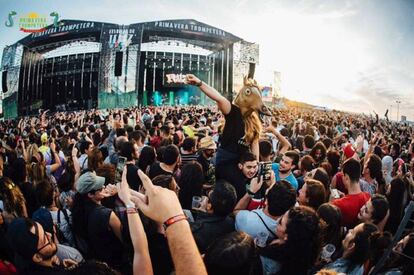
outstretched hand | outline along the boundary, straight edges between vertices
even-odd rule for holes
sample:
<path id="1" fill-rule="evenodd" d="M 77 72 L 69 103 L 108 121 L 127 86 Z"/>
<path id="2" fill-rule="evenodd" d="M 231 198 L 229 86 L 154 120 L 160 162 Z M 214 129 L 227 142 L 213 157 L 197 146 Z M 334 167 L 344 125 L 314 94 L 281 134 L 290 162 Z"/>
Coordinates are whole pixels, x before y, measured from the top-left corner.
<path id="1" fill-rule="evenodd" d="M 199 83 L 201 80 L 194 75 L 192 74 L 187 74 L 186 77 L 186 83 L 191 85 L 195 85 Z"/>
<path id="2" fill-rule="evenodd" d="M 176 193 L 168 189 L 158 186 L 154 186 L 150 179 L 142 170 L 138 170 L 138 175 L 142 182 L 145 189 L 145 193 L 148 199 L 146 203 L 141 200 L 137 200 L 138 206 L 141 211 L 148 217 L 157 222 L 163 223 L 170 218 L 184 213 L 182 209 L 177 196 Z"/>

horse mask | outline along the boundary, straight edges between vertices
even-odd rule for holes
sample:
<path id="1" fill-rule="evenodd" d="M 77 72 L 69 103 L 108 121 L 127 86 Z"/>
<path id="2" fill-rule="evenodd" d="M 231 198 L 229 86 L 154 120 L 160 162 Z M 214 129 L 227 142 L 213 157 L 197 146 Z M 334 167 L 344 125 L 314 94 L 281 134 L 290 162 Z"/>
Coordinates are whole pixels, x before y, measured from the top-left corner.
<path id="1" fill-rule="evenodd" d="M 234 104 L 239 107 L 244 120 L 245 128 L 245 133 L 244 140 L 250 144 L 258 140 L 260 135 L 261 129 L 261 122 L 259 118 L 259 114 L 270 116 L 272 115 L 270 111 L 264 104 L 262 100 L 261 91 L 256 81 L 245 76 L 244 79 L 244 85 L 239 92 L 234 101 Z"/>

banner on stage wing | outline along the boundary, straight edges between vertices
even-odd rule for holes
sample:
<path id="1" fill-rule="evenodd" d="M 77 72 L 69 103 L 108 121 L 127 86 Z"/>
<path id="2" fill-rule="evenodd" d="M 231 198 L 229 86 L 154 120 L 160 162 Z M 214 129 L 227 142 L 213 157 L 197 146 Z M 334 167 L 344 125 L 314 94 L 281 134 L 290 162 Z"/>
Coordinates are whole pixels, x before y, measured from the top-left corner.
<path id="1" fill-rule="evenodd" d="M 108 31 L 109 39 L 108 44 L 109 42 L 109 48 L 121 51 L 125 50 L 133 41 L 134 38 L 136 34 L 136 30 L 133 28 L 121 28 L 117 29 L 109 29 Z"/>
<path id="2" fill-rule="evenodd" d="M 272 87 L 263 87 L 262 90 L 262 101 L 267 102 L 272 102 L 272 98 L 273 96 L 272 91 Z"/>

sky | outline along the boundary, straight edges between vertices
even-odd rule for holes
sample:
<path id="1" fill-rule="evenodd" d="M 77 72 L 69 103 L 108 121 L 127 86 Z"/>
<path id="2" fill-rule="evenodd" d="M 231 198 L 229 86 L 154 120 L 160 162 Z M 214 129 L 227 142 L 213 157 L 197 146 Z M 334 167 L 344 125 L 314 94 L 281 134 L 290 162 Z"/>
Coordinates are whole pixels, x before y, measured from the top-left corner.
<path id="1" fill-rule="evenodd" d="M 21 14 L 32 12 L 47 14 L 56 10 L 62 19 L 92 20 L 122 24 L 171 19 L 194 19 L 232 33 L 248 41 L 260 44 L 260 58 L 255 77 L 261 85 L 269 85 L 272 81 L 273 70 L 281 72 L 282 82 L 282 96 L 320 106 L 355 112 L 377 113 L 382 117 L 388 108 L 392 119 L 397 119 L 397 100 L 401 101 L 398 114 L 407 116 L 409 120 L 414 120 L 414 0 L 242 0 L 238 1 L 224 0 L 177 0 L 173 1 L 155 0 L 70 0 L 0 0 L 0 51 L 7 45 L 13 44 L 25 35 L 16 28 L 7 28 L 4 23 L 10 10 L 14 10 Z"/>

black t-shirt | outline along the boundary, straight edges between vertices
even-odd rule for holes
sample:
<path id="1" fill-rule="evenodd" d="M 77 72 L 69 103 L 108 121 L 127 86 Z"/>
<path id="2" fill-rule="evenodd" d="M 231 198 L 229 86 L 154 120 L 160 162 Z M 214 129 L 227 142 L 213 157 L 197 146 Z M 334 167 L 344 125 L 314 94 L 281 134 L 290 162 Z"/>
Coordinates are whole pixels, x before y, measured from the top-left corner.
<path id="1" fill-rule="evenodd" d="M 148 241 L 149 251 L 152 263 L 154 274 L 165 275 L 170 275 L 174 268 L 166 237 L 162 234 L 156 233 L 158 234 L 150 235 L 148 237 Z"/>
<path id="2" fill-rule="evenodd" d="M 87 209 L 88 213 L 88 239 L 87 241 L 92 254 L 96 259 L 107 263 L 111 266 L 115 268 L 119 268 L 122 264 L 122 257 L 123 247 L 121 242 L 116 236 L 112 230 L 109 223 L 110 217 L 112 210 L 101 205 L 94 204 Z"/>
<path id="3" fill-rule="evenodd" d="M 234 231 L 235 229 L 235 223 L 234 219 L 229 216 L 222 217 L 212 214 L 202 212 L 198 211 L 192 211 L 193 216 L 195 220 L 194 222 L 190 223 L 190 225 L 194 238 L 199 249 L 201 253 L 205 253 L 206 250 L 216 239 Z"/>
<path id="4" fill-rule="evenodd" d="M 158 162 L 156 162 L 152 164 L 149 170 L 149 173 L 148 173 L 151 180 L 157 176 L 160 175 L 174 175 L 170 172 L 165 170 L 160 167 L 160 163 Z"/>
<path id="5" fill-rule="evenodd" d="M 251 182 L 250 181 L 250 180 L 245 177 L 242 172 L 238 167 L 238 163 L 233 163 L 221 164 L 219 165 L 221 169 L 216 169 L 216 178 L 225 180 L 235 187 L 237 197 L 237 201 L 238 201 L 245 195 L 246 191 L 246 184 Z"/>
<path id="6" fill-rule="evenodd" d="M 220 139 L 220 147 L 230 152 L 237 154 L 241 154 L 248 150 L 248 147 L 242 145 L 241 146 L 239 142 L 245 134 L 245 128 L 243 118 L 240 110 L 238 106 L 231 104 L 231 110 L 229 114 L 225 115 L 225 124 L 224 128 L 223 133 Z"/>
<path id="7" fill-rule="evenodd" d="M 127 164 L 127 181 L 132 190 L 138 191 L 140 186 L 142 186 L 142 183 L 137 173 L 139 168 L 136 165 L 132 164 Z"/>

